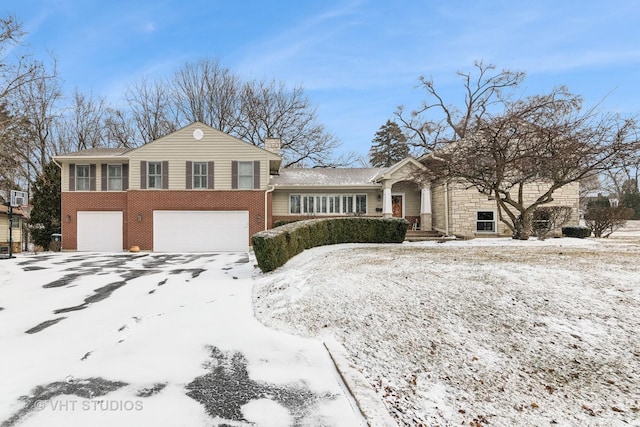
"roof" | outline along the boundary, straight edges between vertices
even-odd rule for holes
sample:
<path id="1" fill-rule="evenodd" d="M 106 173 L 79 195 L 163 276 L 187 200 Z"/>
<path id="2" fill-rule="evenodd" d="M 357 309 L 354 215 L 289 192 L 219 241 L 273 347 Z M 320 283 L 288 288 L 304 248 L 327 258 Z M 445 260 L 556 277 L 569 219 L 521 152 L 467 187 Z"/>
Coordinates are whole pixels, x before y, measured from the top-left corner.
<path id="1" fill-rule="evenodd" d="M 24 211 L 21 207 L 14 207 L 11 214 L 19 216 L 26 217 L 27 217 L 26 213 Z M 7 205 L 2 204 L 1 206 L 0 204 L 0 214 L 8 214 L 8 210 L 9 210 Z"/>
<path id="2" fill-rule="evenodd" d="M 280 175 L 272 177 L 271 184 L 278 186 L 351 186 L 376 185 L 373 180 L 378 176 L 388 169 L 386 168 L 315 168 L 311 169 L 301 168 L 291 168 L 281 170 Z"/>
<path id="3" fill-rule="evenodd" d="M 92 148 L 63 154 L 55 157 L 95 157 L 114 156 L 120 156 L 131 149 L 125 148 Z"/>

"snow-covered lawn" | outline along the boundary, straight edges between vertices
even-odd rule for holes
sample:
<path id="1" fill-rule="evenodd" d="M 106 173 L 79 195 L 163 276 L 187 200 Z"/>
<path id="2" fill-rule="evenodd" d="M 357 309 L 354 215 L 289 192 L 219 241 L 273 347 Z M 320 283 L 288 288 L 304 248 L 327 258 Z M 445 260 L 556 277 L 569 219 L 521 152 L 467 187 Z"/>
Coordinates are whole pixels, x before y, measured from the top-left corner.
<path id="1" fill-rule="evenodd" d="M 255 260 L 244 254 L 59 254 L 21 255 L 14 259 L 0 261 L 0 427 L 21 426 L 235 426 L 358 426 L 362 420 L 354 411 L 322 342 L 293 336 L 265 327 L 254 318 L 251 302 Z"/>
<path id="2" fill-rule="evenodd" d="M 332 336 L 344 344 L 350 358 L 374 387 L 400 425 L 415 426 L 455 425 L 602 426 L 640 425 L 640 223 L 634 222 L 608 239 L 555 239 L 521 242 L 508 239 L 490 239 L 393 245 L 344 245 L 316 248 L 300 254 L 280 269 L 261 278 L 253 291 L 257 317 L 270 326 L 312 337 Z"/>

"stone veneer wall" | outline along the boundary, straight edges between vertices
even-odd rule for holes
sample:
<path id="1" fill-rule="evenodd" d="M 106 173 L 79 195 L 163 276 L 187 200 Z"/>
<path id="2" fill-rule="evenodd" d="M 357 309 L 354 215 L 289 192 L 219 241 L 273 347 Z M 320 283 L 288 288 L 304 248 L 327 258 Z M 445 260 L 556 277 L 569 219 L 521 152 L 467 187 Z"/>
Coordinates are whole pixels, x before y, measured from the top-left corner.
<path id="1" fill-rule="evenodd" d="M 480 193 L 474 188 L 469 188 L 463 183 L 459 181 L 448 183 L 449 221 L 449 234 L 477 237 L 502 235 L 510 235 L 510 229 L 498 219 L 497 205 L 494 200 L 489 200 L 487 196 Z M 569 225 L 577 225 L 579 221 L 579 183 L 572 183 L 554 191 L 554 201 L 544 206 L 568 206 L 572 208 L 572 216 Z M 445 232 L 445 207 L 444 182 L 432 185 L 433 228 Z M 485 210 L 495 212 L 497 227 L 497 233 L 477 233 L 476 228 L 476 212 Z M 525 186 L 525 201 L 530 204 L 547 189 L 544 184 Z"/>

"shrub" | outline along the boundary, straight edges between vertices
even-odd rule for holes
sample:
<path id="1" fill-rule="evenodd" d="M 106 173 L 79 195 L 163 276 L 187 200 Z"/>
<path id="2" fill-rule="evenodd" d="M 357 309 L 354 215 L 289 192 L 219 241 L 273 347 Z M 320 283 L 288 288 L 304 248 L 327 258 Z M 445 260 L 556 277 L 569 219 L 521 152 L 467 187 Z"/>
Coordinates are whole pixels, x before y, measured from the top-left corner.
<path id="1" fill-rule="evenodd" d="M 295 222 L 255 234 L 252 238 L 253 249 L 260 269 L 265 272 L 271 271 L 285 264 L 289 259 L 305 250 L 318 246 L 345 243 L 403 243 L 408 226 L 407 220 L 396 218 L 380 218 L 350 217 L 346 218 L 314 219 Z"/>
<path id="2" fill-rule="evenodd" d="M 581 226 L 568 226 L 562 228 L 562 234 L 567 237 L 584 238 L 591 236 L 591 229 L 587 227 Z"/>
<path id="3" fill-rule="evenodd" d="M 586 224 L 597 238 L 610 236 L 615 230 L 625 225 L 627 220 L 633 216 L 634 210 L 630 208 L 622 207 L 602 207 L 598 206 L 588 208 L 584 216 Z"/>
<path id="4" fill-rule="evenodd" d="M 532 229 L 537 238 L 543 240 L 554 230 L 561 227 L 569 221 L 572 213 L 572 208 L 565 206 L 544 206 L 534 209 L 532 217 Z"/>

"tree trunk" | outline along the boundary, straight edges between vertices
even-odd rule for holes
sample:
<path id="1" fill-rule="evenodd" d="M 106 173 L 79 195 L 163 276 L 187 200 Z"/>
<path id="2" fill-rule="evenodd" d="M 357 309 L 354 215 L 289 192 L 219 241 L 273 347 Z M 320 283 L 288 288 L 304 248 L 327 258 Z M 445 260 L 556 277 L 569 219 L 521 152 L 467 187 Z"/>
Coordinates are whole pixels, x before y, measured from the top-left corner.
<path id="1" fill-rule="evenodd" d="M 532 216 L 531 212 L 526 211 L 522 212 L 514 222 L 514 228 L 512 238 L 519 240 L 528 240 L 530 236 L 531 230 L 532 220 Z"/>

